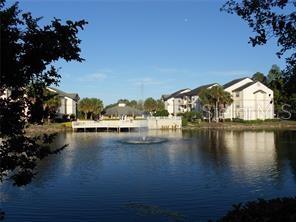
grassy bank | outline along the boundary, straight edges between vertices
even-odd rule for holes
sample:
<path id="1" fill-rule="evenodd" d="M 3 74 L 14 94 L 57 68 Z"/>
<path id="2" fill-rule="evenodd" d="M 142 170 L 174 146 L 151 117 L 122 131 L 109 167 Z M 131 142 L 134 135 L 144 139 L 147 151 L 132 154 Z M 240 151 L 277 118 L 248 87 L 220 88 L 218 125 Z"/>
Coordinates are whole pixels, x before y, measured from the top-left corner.
<path id="1" fill-rule="evenodd" d="M 278 121 L 274 121 L 261 121 L 239 122 L 222 122 L 218 123 L 212 122 L 213 123 L 203 122 L 197 123 L 188 122 L 186 126 L 183 126 L 183 130 L 209 129 L 227 129 L 232 130 L 255 129 L 289 129 L 296 130 L 296 121 L 290 121 L 284 120 Z M 25 131 L 29 134 L 34 133 L 32 134 L 54 133 L 72 131 L 71 122 L 67 122 L 63 123 L 48 123 L 41 125 L 30 125 Z"/>
<path id="2" fill-rule="evenodd" d="M 63 123 L 48 123 L 41 125 L 36 125 L 30 124 L 28 128 L 26 129 L 26 133 L 31 134 L 39 134 L 48 133 L 56 133 L 61 132 L 72 131 L 72 129 L 71 122 L 67 122 Z"/>
<path id="3" fill-rule="evenodd" d="M 296 121 L 285 120 L 273 121 L 275 120 L 271 120 L 269 121 L 256 121 L 236 122 L 226 122 L 214 123 L 216 122 L 210 123 L 206 122 L 194 123 L 189 122 L 186 126 L 183 126 L 183 129 L 187 130 L 198 129 L 295 129 L 296 131 Z"/>

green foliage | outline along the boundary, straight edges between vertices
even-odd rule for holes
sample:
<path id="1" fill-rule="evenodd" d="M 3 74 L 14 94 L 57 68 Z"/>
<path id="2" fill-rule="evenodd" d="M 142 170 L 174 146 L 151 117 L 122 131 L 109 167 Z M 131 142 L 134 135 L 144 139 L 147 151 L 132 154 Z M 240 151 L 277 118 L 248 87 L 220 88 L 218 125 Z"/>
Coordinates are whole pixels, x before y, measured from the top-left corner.
<path id="1" fill-rule="evenodd" d="M 191 111 L 183 113 L 178 113 L 177 116 L 181 116 L 182 118 L 182 126 L 187 126 L 189 122 L 193 122 L 192 123 L 196 121 L 201 120 L 203 117 L 201 112 Z"/>
<path id="2" fill-rule="evenodd" d="M 277 1 L 279 0 L 259 1 L 243 1 L 229 0 L 223 5 L 222 10 L 232 14 L 235 13 L 248 23 L 249 27 L 252 29 L 255 34 L 255 37 L 250 37 L 250 42 L 253 46 L 266 44 L 271 35 L 277 41 L 277 45 L 280 47 L 280 51 L 276 54 L 280 57 L 285 53 L 292 52 L 286 62 L 295 61 L 295 56 L 296 54 L 294 50 L 296 42 L 295 33 L 295 22 L 296 24 L 295 7 L 296 7 L 295 3 L 289 4 L 287 0 Z"/>
<path id="3" fill-rule="evenodd" d="M 132 100 L 128 103 L 128 107 L 129 106 L 133 108 L 137 108 L 138 102 L 136 100 Z"/>
<path id="4" fill-rule="evenodd" d="M 252 78 L 254 81 L 258 81 L 264 84 L 266 84 L 267 81 L 265 75 L 264 74 L 260 72 L 256 72 L 252 77 Z"/>
<path id="5" fill-rule="evenodd" d="M 83 113 L 84 114 L 84 118 L 86 119 L 90 118 L 93 119 L 99 115 L 103 110 L 103 104 L 102 100 L 95 98 L 83 98 L 80 102 L 79 100 L 78 108 L 79 112 Z"/>
<path id="6" fill-rule="evenodd" d="M 75 22 L 67 21 L 65 25 L 60 20 L 55 18 L 52 22 L 42 27 L 38 25 L 40 18 L 33 18 L 30 13 L 21 13 L 18 7 L 18 3 L 10 4 L 6 7 L 5 2 L 0 0 L 1 34 L 1 61 L 0 90 L 0 137 L 3 141 L 0 145 L 0 182 L 9 179 L 13 180 L 14 184 L 18 186 L 29 184 L 36 173 L 35 169 L 38 161 L 50 154 L 56 153 L 63 149 L 65 146 L 53 150 L 49 149 L 49 145 L 52 141 L 55 135 L 45 135 L 37 137 L 28 137 L 25 133 L 25 128 L 27 124 L 28 115 L 32 114 L 33 106 L 39 107 L 43 108 L 44 100 L 42 93 L 45 87 L 54 84 L 58 84 L 60 77 L 58 70 L 52 64 L 60 59 L 68 61 L 76 60 L 80 62 L 84 60 L 80 56 L 79 40 L 77 36 L 79 29 L 82 29 L 86 23 L 84 20 Z M 41 92 L 39 97 L 35 96 L 34 101 L 30 101 L 30 98 L 25 96 L 26 91 L 29 86 L 33 89 L 33 92 Z M 6 89 L 10 90 L 11 94 L 6 98 L 1 96 Z M 43 109 L 39 109 L 40 116 L 43 117 Z M 52 102 L 50 106 L 54 106 Z M 28 108 L 28 112 L 24 111 Z"/>
<path id="7" fill-rule="evenodd" d="M 61 100 L 59 96 L 58 95 L 47 90 L 45 90 L 46 96 L 47 99 L 44 101 L 44 105 L 43 105 L 46 116 L 48 120 L 56 118 L 55 117 L 58 109 L 61 105 Z"/>
<path id="8" fill-rule="evenodd" d="M 277 65 L 273 65 L 270 70 L 267 76 L 267 86 L 274 91 L 274 103 L 275 113 L 278 117 L 279 116 L 282 109 L 282 105 L 286 102 L 288 102 L 287 98 L 285 98 L 284 85 L 284 77 L 282 72 L 278 66 Z"/>
<path id="9" fill-rule="evenodd" d="M 203 113 L 194 111 L 191 111 L 187 112 L 178 114 L 178 116 L 182 116 L 183 118 L 181 119 L 186 119 L 188 123 L 189 122 L 194 122 L 194 121 L 202 119 L 202 114 Z"/>
<path id="10" fill-rule="evenodd" d="M 166 117 L 164 116 L 169 116 L 169 112 L 167 110 L 163 109 L 163 110 L 156 111 L 153 115 L 154 116 L 161 116 Z"/>
<path id="11" fill-rule="evenodd" d="M 127 106 L 138 109 L 139 110 L 143 110 L 143 103 L 140 99 L 139 101 L 133 100 L 129 101 L 128 99 L 119 99 L 117 102 L 117 103 L 110 104 L 105 107 L 105 109 L 106 109 L 116 106 L 120 103 L 125 103 Z"/>
<path id="12" fill-rule="evenodd" d="M 150 97 L 145 100 L 146 101 L 138 100 L 140 101 L 133 100 L 129 101 L 128 99 L 120 99 L 116 102 L 118 103 L 111 104 L 105 107 L 105 109 L 116 106 L 120 103 L 123 103 L 130 107 L 135 108 L 139 110 L 145 110 L 143 111 L 154 113 L 152 112 L 160 111 L 164 110 L 164 103 L 160 100 L 156 100 L 151 97 Z"/>
<path id="13" fill-rule="evenodd" d="M 158 105 L 156 100 L 155 100 L 151 97 L 147 98 L 144 102 L 144 110 L 148 112 L 152 112 L 156 111 L 158 106 L 156 105 Z"/>
<path id="14" fill-rule="evenodd" d="M 48 92 L 49 96 L 48 94 L 49 99 L 44 101 L 45 109 L 47 109 L 51 112 L 56 112 L 57 110 L 61 105 L 61 101 L 58 95 L 54 93 Z"/>
<path id="15" fill-rule="evenodd" d="M 263 83 L 267 85 L 269 88 L 273 90 L 274 96 L 274 101 L 273 99 L 275 114 L 279 117 L 283 117 L 283 113 L 284 114 L 282 109 L 284 104 L 288 104 L 290 106 L 287 106 L 289 113 L 290 111 L 295 119 L 294 112 L 294 111 L 296 107 L 294 102 L 294 98 L 296 98 L 292 92 L 289 92 L 287 86 L 286 88 L 287 83 L 288 85 L 287 78 L 285 78 L 284 74 L 277 65 L 272 65 L 272 66 L 267 75 L 267 76 L 261 73 L 255 78 L 264 79 Z M 253 78 L 254 80 L 254 75 Z"/>
<path id="16" fill-rule="evenodd" d="M 131 104 L 130 103 L 128 99 L 119 99 L 117 103 L 117 104 L 120 103 L 125 103 L 127 105 Z"/>
<path id="17" fill-rule="evenodd" d="M 243 1 L 229 0 L 223 5 L 222 10 L 232 14 L 234 13 L 246 21 L 255 34 L 255 36 L 250 38 L 250 43 L 252 43 L 253 47 L 259 45 L 263 45 L 267 43 L 269 39 L 275 39 L 280 50 L 276 53 L 279 58 L 286 54 L 286 67 L 283 71 L 283 78 L 284 80 L 283 87 L 278 75 L 280 72 L 278 67 L 273 66 L 273 67 L 268 76 L 269 79 L 274 80 L 273 77 L 275 76 L 277 84 L 280 84 L 276 86 L 272 84 L 275 89 L 275 104 L 276 112 L 279 114 L 280 105 L 282 102 L 291 105 L 289 110 L 293 119 L 296 119 L 296 75 L 296 25 L 296 19 L 295 12 L 296 6 L 295 2 L 284 0 L 280 1 L 276 0 L 262 1 Z M 271 83 L 267 81 L 269 85 Z"/>
<path id="18" fill-rule="evenodd" d="M 210 119 L 214 117 L 214 115 L 217 122 L 219 121 L 219 114 L 224 110 L 226 106 L 231 104 L 233 101 L 231 94 L 228 92 L 224 91 L 223 87 L 219 86 L 214 86 L 209 89 L 203 89 L 200 93 L 199 95 L 201 102 L 203 105 L 211 115 Z"/>
<path id="19" fill-rule="evenodd" d="M 73 121 L 76 119 L 76 115 L 75 114 L 71 114 L 70 116 L 70 120 Z"/>
<path id="20" fill-rule="evenodd" d="M 188 120 L 187 119 L 182 117 L 182 125 L 183 127 L 188 125 Z"/>
<path id="21" fill-rule="evenodd" d="M 165 105 L 163 101 L 159 99 L 157 101 L 156 99 L 157 107 L 156 111 L 161 111 L 165 109 Z"/>
<path id="22" fill-rule="evenodd" d="M 242 204 L 233 205 L 233 209 L 230 211 L 223 217 L 216 221 L 223 222 L 239 222 L 262 221 L 279 221 L 292 222 L 296 221 L 296 197 L 290 197 L 288 198 L 278 198 L 269 200 L 259 199 L 257 201 L 253 201 Z"/>
<path id="23" fill-rule="evenodd" d="M 251 120 L 245 120 L 237 118 L 236 118 L 231 121 L 233 122 L 239 123 L 250 124 L 256 124 L 267 123 L 274 122 L 278 122 L 281 120 L 279 119 L 269 119 L 261 120 L 263 119 Z"/>

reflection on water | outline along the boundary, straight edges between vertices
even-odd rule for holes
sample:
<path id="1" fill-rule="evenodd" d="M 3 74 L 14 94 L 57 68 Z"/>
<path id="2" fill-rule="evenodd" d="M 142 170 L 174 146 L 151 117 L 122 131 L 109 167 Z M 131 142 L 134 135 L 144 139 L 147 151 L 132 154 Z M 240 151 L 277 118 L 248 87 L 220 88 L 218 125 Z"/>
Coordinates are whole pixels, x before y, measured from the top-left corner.
<path id="1" fill-rule="evenodd" d="M 0 188 L 0 199 L 2 206 L 8 214 L 7 221 L 153 221 L 163 221 L 167 219 L 159 215 L 142 216 L 128 210 L 124 206 L 129 202 L 141 203 L 145 206 L 158 206 L 171 212 L 177 212 L 185 216 L 190 221 L 214 219 L 222 215 L 235 203 L 255 199 L 259 197 L 270 198 L 281 196 L 296 195 L 296 151 L 295 140 L 296 132 L 292 131 L 218 131 L 206 130 L 202 131 L 148 131 L 145 136 L 152 137 L 158 137 L 167 139 L 166 143 L 146 145 L 132 145 L 119 142 L 138 135 L 137 134 L 95 133 L 74 133 L 60 134 L 54 146 L 69 144 L 65 151 L 58 155 L 50 157 L 40 163 L 38 170 L 39 172 L 33 183 L 23 188 L 16 188 L 4 183 Z"/>

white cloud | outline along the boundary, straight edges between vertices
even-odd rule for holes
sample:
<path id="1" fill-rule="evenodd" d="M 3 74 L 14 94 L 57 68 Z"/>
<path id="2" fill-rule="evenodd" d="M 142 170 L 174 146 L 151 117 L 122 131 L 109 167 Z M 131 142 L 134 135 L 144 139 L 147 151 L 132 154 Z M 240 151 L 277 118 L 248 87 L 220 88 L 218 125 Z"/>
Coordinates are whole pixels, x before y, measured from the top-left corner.
<path id="1" fill-rule="evenodd" d="M 79 80 L 82 81 L 101 81 L 106 79 L 107 78 L 107 74 L 102 72 L 97 72 L 95 73 L 87 74 L 80 77 Z"/>
<path id="2" fill-rule="evenodd" d="M 102 80 L 106 78 L 108 76 L 106 74 L 102 73 L 95 73 L 90 75 L 87 77 L 91 80 Z"/>

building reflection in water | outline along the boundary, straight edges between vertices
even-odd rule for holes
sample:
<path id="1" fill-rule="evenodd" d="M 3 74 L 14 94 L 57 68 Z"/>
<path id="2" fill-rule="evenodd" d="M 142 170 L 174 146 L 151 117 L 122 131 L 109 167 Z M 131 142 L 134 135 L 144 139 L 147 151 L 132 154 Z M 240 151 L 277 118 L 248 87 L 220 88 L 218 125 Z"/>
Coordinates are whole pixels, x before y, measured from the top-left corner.
<path id="1" fill-rule="evenodd" d="M 229 131 L 224 133 L 224 141 L 227 148 L 227 153 L 230 165 L 233 172 L 234 176 L 239 175 L 239 179 L 243 176 L 245 178 L 244 182 L 257 183 L 260 178 L 268 176 L 268 177 L 276 179 L 278 175 L 277 165 L 276 160 L 275 137 L 275 133 L 271 131 Z"/>
<path id="2" fill-rule="evenodd" d="M 189 155 L 188 158 L 210 168 L 215 171 L 215 175 L 219 177 L 219 174 L 227 172 L 232 174 L 233 179 L 238 182 L 253 184 L 263 182 L 270 182 L 279 187 L 283 182 L 283 174 L 289 172 L 293 173 L 296 182 L 296 150 L 295 141 L 296 131 L 278 131 L 254 130 L 250 131 L 234 130 L 202 130 L 200 131 L 184 131 L 183 138 L 191 139 L 192 142 L 182 147 L 183 151 Z M 292 169 L 287 170 L 288 167 Z"/>

